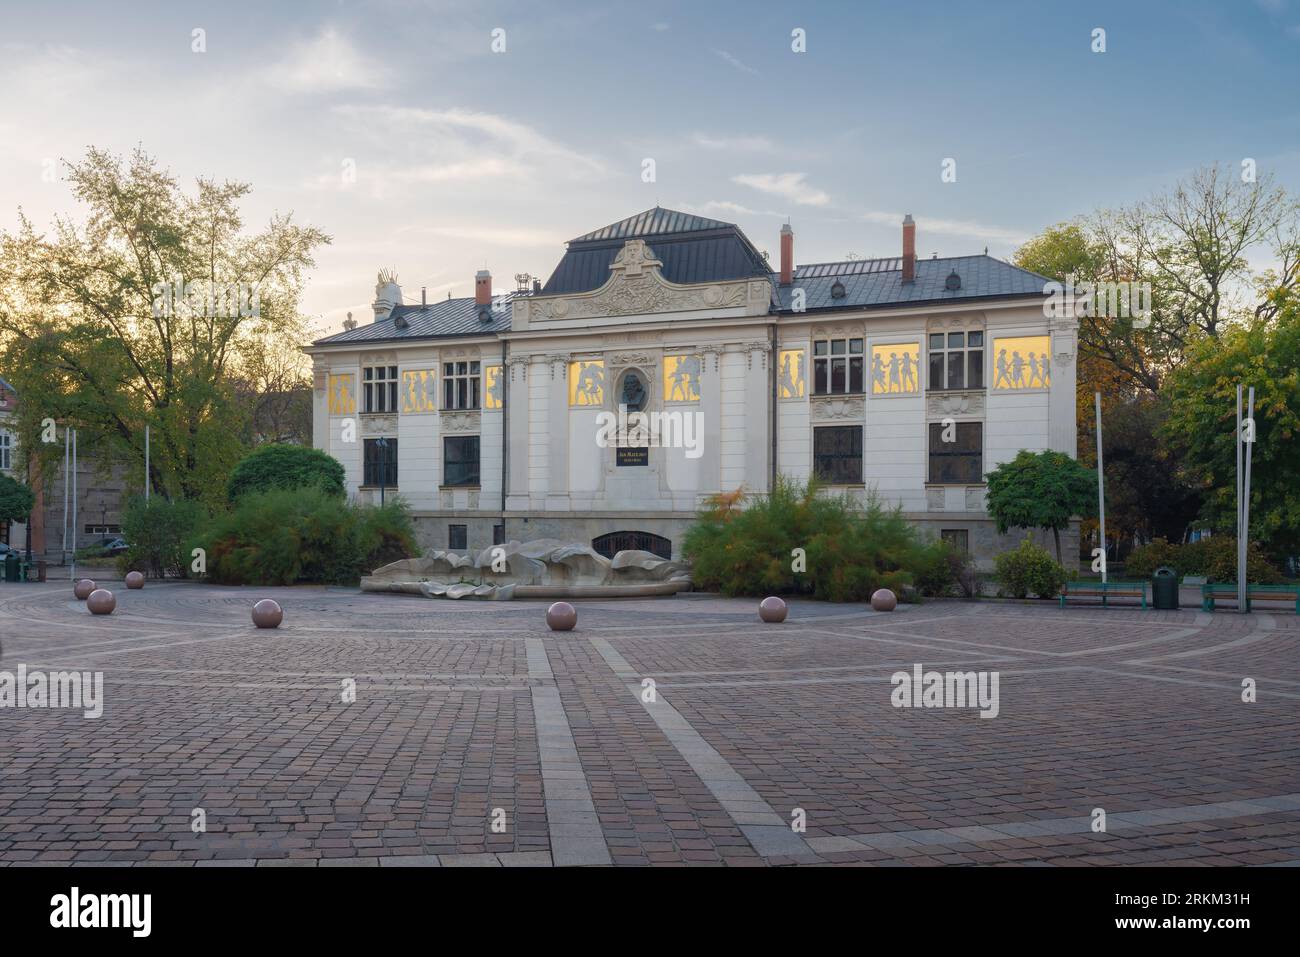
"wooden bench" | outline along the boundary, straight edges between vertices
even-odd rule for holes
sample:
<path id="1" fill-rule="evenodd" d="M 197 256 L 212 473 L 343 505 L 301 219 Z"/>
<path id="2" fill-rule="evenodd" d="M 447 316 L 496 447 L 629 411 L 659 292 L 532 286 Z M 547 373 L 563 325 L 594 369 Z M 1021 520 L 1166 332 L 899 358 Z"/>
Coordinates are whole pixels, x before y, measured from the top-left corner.
<path id="1" fill-rule="evenodd" d="M 1068 597 L 1100 597 L 1102 606 L 1106 607 L 1110 596 L 1130 598 L 1140 598 L 1142 608 L 1147 609 L 1147 595 L 1149 582 L 1145 581 L 1128 582 L 1114 581 L 1105 582 L 1095 581 L 1078 581 L 1066 583 L 1060 596 L 1060 607 L 1064 608 Z"/>
<path id="2" fill-rule="evenodd" d="M 1253 601 L 1260 600 L 1275 601 L 1284 600 L 1295 600 L 1296 613 L 1300 616 L 1300 585 L 1277 585 L 1249 584 L 1247 588 L 1246 609 L 1249 613 Z M 1236 583 L 1228 582 L 1208 583 L 1202 586 L 1202 610 L 1208 612 L 1215 611 L 1216 599 L 1228 598 L 1235 602 L 1238 598 L 1238 588 Z"/>

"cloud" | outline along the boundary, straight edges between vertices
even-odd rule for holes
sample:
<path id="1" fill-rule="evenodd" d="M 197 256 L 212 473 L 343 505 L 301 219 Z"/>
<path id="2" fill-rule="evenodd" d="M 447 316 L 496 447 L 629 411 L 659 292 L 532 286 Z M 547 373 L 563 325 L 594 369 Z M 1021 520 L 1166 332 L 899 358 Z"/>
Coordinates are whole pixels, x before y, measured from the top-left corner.
<path id="1" fill-rule="evenodd" d="M 383 89 L 391 80 L 390 70 L 381 63 L 364 56 L 348 37 L 333 27 L 326 27 L 312 39 L 292 44 L 284 58 L 262 72 L 261 79 L 284 93 L 321 93 L 355 90 Z"/>
<path id="2" fill-rule="evenodd" d="M 653 25 L 653 29 L 658 32 L 667 32 L 670 28 L 670 24 L 666 22 L 658 22 Z"/>
<path id="3" fill-rule="evenodd" d="M 780 196 L 800 205 L 825 206 L 830 203 L 830 196 L 823 191 L 810 186 L 804 182 L 805 173 L 791 173 L 777 174 L 743 174 L 732 177 L 733 182 L 770 194 Z"/>
<path id="4" fill-rule="evenodd" d="M 714 50 L 713 52 L 734 68 L 744 73 L 756 75 L 759 74 L 757 70 L 749 66 L 727 51 L 723 50 Z"/>
<path id="5" fill-rule="evenodd" d="M 462 224 L 447 224 L 443 225 L 410 227 L 395 231 L 400 235 L 423 235 L 469 241 L 476 244 L 503 246 L 547 248 L 557 250 L 564 245 L 565 238 L 555 231 L 522 227 L 502 227 Z"/>
<path id="6" fill-rule="evenodd" d="M 1016 230 L 969 221 L 938 219 L 919 216 L 915 218 L 918 231 L 946 235 L 962 236 L 1016 244 L 1021 244 L 1031 237 L 1027 234 Z M 866 221 L 888 226 L 900 227 L 904 217 L 903 213 L 879 211 L 870 211 L 863 214 L 861 218 Z"/>
<path id="7" fill-rule="evenodd" d="M 695 144 L 703 148 L 713 150 L 760 152 L 774 152 L 775 146 L 771 140 L 765 137 L 757 136 L 716 137 L 701 133 L 696 133 L 693 138 Z"/>

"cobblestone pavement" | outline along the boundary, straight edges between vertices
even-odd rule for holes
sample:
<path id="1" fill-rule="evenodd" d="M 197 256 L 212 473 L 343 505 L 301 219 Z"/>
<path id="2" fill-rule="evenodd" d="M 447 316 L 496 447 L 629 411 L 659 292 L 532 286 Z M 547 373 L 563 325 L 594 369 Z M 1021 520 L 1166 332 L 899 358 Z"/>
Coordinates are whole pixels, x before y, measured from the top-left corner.
<path id="1" fill-rule="evenodd" d="M 330 866 L 612 864 L 1279 864 L 1300 863 L 1300 620 L 1289 614 L 1044 607 L 996 603 L 933 602 L 880 615 L 860 607 L 794 602 L 784 625 L 760 625 L 754 601 L 700 597 L 579 603 L 579 630 L 558 634 L 545 629 L 543 602 L 455 603 L 318 588 L 236 589 L 179 583 L 116 591 L 118 611 L 93 619 L 65 583 L 0 585 L 0 672 L 103 671 L 103 715 L 88 719 L 79 708 L 0 708 L 0 866 L 39 864 Z M 985 720 L 975 708 L 893 708 L 891 674 L 926 669 L 999 673 L 999 713 Z M 254 630 L 248 611 L 262 597 L 276 597 L 286 614 L 278 631 Z M 1257 701 L 1242 702 L 1245 678 L 1256 682 Z M 1098 807 L 1107 815 L 1104 833 L 1091 827 Z M 207 830 L 191 830 L 200 808 Z"/>

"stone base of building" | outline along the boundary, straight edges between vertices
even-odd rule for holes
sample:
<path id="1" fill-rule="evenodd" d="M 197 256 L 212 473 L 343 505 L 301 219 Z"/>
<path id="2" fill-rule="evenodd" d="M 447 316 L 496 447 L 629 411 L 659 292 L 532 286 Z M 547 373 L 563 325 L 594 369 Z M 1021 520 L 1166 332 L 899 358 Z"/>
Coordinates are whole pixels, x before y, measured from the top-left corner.
<path id="1" fill-rule="evenodd" d="M 467 513 L 421 511 L 412 513 L 417 540 L 422 550 L 437 549 L 477 552 L 499 542 L 522 541 L 549 538 L 588 544 L 600 552 L 639 548 L 676 561 L 683 560 L 681 545 L 696 517 L 694 513 L 680 512 L 652 514 L 623 512 L 549 513 L 543 512 Z M 995 556 L 1015 548 L 1026 535 L 1055 556 L 1055 542 L 1051 531 L 1014 529 L 1003 535 L 997 533 L 994 522 L 983 513 L 952 512 L 942 513 L 903 513 L 907 519 L 917 525 L 926 539 L 947 537 L 973 557 L 981 570 L 992 571 Z M 1078 570 L 1079 528 L 1077 520 L 1060 534 L 1063 563 L 1067 569 Z M 460 544 L 460 530 L 453 532 L 453 526 L 463 526 L 464 544 Z"/>

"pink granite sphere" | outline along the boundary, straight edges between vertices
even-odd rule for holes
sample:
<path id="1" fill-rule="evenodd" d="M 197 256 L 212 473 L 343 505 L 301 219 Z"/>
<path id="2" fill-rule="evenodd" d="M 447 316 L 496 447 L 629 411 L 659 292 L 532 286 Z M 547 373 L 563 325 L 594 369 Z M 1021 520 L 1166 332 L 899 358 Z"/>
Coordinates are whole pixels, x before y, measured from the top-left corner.
<path id="1" fill-rule="evenodd" d="M 871 597 L 870 602 L 872 609 L 879 612 L 889 612 L 895 610 L 897 603 L 897 597 L 891 590 L 882 588 L 874 592 Z"/>
<path id="2" fill-rule="evenodd" d="M 252 620 L 257 628 L 271 629 L 276 628 L 280 625 L 283 619 L 283 611 L 276 601 L 269 599 L 263 599 L 254 605 L 252 611 Z"/>
<path id="3" fill-rule="evenodd" d="M 125 584 L 128 589 L 143 589 L 145 582 L 145 577 L 140 571 L 129 571 L 125 577 Z"/>
<path id="4" fill-rule="evenodd" d="M 762 600 L 759 607 L 759 615 L 761 620 L 766 623 L 780 623 L 786 619 L 788 612 L 788 605 L 781 597 L 771 596 Z"/>
<path id="5" fill-rule="evenodd" d="M 556 602 L 549 607 L 546 614 L 546 621 L 550 629 L 554 631 L 568 631 L 574 629 L 577 619 L 576 609 L 570 604 L 566 602 Z"/>
<path id="6" fill-rule="evenodd" d="M 87 606 L 90 613 L 97 615 L 107 615 L 113 613 L 117 604 L 112 592 L 106 589 L 96 589 L 87 597 Z"/>
<path id="7" fill-rule="evenodd" d="M 74 595 L 79 600 L 85 601 L 98 588 L 94 581 L 87 579 L 81 579 L 74 586 Z"/>

